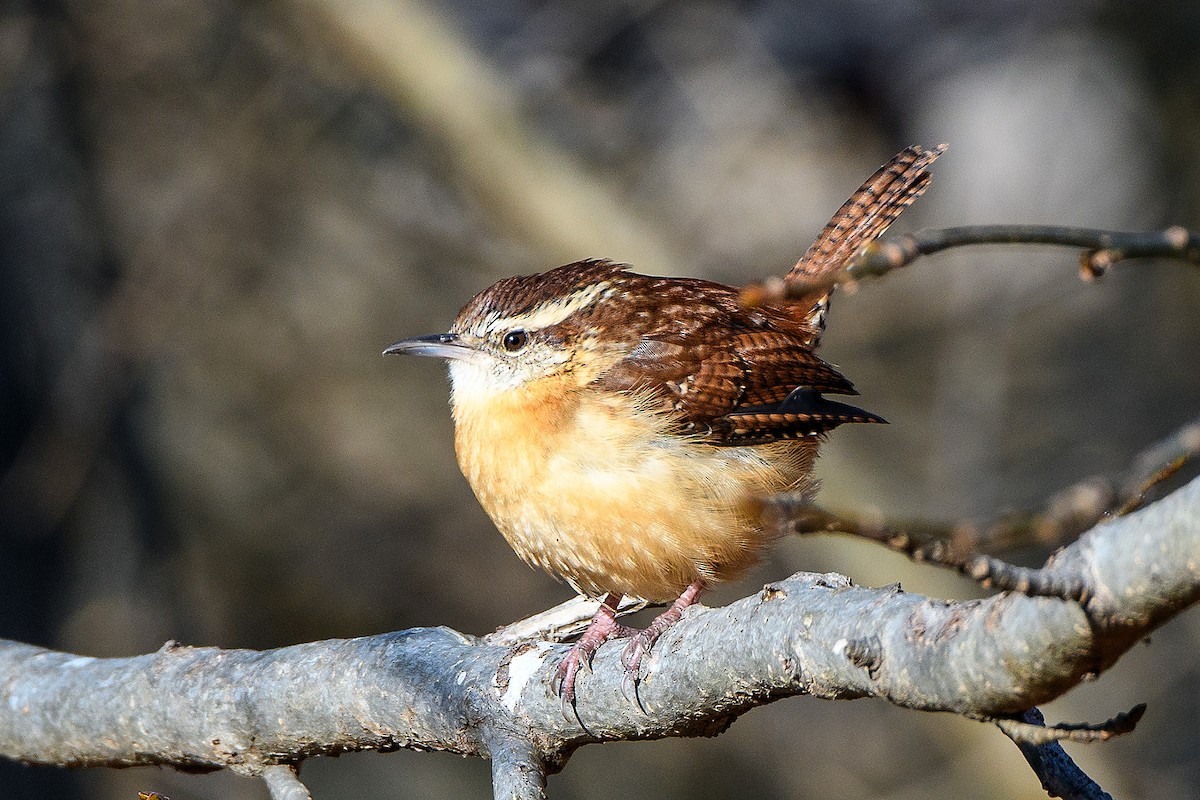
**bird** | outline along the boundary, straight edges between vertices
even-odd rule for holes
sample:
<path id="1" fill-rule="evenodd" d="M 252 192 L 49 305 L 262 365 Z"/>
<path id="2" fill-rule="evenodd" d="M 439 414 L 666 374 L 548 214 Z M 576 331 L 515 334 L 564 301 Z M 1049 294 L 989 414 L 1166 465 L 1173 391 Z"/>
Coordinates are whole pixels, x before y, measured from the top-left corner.
<path id="1" fill-rule="evenodd" d="M 931 178 L 926 168 L 946 147 L 927 150 L 915 145 L 898 153 L 847 200 L 785 278 L 786 297 L 760 296 L 751 303 L 742 289 L 698 278 L 649 276 L 605 259 L 584 259 L 545 272 L 502 279 L 470 299 L 445 333 L 407 338 L 388 346 L 383 353 L 439 357 L 449 364 L 456 459 L 480 504 L 519 557 L 567 582 L 577 593 L 602 600 L 583 635 L 564 654 L 552 679 L 566 714 L 575 708 L 577 678 L 606 640 L 626 637 L 624 686 L 637 684 L 642 658 L 711 584 L 740 577 L 780 533 L 763 520 L 764 498 L 783 493 L 811 495 L 816 487 L 812 474 L 819 446 L 830 430 L 845 423 L 882 423 L 881 417 L 825 395 L 856 395 L 853 384 L 817 355 L 836 274 L 925 190 Z M 622 597 L 670 606 L 640 632 L 616 622 Z"/>

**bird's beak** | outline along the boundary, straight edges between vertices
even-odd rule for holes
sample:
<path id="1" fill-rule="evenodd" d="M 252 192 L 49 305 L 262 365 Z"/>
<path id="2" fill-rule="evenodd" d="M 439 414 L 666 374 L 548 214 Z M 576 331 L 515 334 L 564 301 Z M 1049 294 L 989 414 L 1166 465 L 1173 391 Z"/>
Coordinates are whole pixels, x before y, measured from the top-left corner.
<path id="1" fill-rule="evenodd" d="M 453 360 L 462 360 L 469 359 L 478 355 L 479 351 L 462 342 L 457 334 L 449 333 L 413 337 L 401 340 L 389 346 L 383 351 L 383 355 L 396 354 L 402 354 L 437 357 Z"/>

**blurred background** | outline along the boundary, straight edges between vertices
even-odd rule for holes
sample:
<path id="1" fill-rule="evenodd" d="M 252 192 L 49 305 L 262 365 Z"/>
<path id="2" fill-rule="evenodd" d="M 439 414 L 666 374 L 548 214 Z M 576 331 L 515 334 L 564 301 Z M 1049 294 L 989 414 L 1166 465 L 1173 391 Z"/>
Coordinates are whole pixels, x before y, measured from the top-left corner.
<path id="1" fill-rule="evenodd" d="M 454 461 L 444 372 L 435 362 L 381 359 L 380 350 L 402 336 L 443 331 L 468 297 L 497 279 L 598 255 L 629 262 L 645 272 L 702 276 L 740 285 L 787 269 L 858 183 L 904 145 L 950 143 L 930 190 L 894 229 L 1023 222 L 1134 229 L 1200 225 L 1200 10 L 1190 3 L 1089 2 L 677 2 L 330 0 L 13 0 L 0 5 L 0 636 L 102 657 L 147 653 L 169 640 L 252 649 L 436 624 L 480 634 L 568 598 L 570 590 L 520 563 L 479 510 Z M 1093 285 L 1079 281 L 1073 250 L 991 246 L 951 252 L 837 298 L 822 353 L 857 383 L 863 404 L 893 424 L 836 431 L 820 464 L 824 504 L 889 516 L 972 521 L 1029 506 L 1085 476 L 1121 472 L 1145 446 L 1196 416 L 1200 383 L 1200 271 L 1177 263 L 1127 262 Z M 721 738 L 585 747 L 550 784 L 551 797 L 1044 798 L 1016 749 L 996 730 L 958 718 L 901 711 L 881 701 L 834 703 L 800 697 L 750 713 Z M 1045 708 L 1049 720 L 1101 720 L 1144 700 L 1150 709 L 1134 735 L 1070 751 L 1116 797 L 1200 798 L 1198 614 L 1177 619 L 1100 680 Z M 444 755 L 399 753 L 314 760 L 303 771 L 317 798 L 491 797 L 488 764 Z M 161 769 L 66 771 L 1 763 L 0 796 L 126 800 L 153 789 L 179 800 L 261 800 L 259 783 L 230 775 L 188 776 Z M 973 585 L 866 545 L 830 538 L 782 542 L 752 576 L 707 598 L 719 605 L 799 569 L 843 571 L 857 581 L 950 597 L 973 596 Z M 1031 548 L 1012 557 L 1038 564 L 1047 553 Z"/>

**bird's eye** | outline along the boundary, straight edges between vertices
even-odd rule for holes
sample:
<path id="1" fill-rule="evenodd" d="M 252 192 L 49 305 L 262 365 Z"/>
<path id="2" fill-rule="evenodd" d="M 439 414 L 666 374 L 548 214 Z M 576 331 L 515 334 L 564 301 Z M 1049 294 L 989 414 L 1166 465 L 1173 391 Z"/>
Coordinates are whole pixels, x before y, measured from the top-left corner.
<path id="1" fill-rule="evenodd" d="M 503 347 L 510 352 L 515 352 L 523 348 L 528 343 L 528 334 L 522 330 L 515 330 L 507 333 L 502 340 Z"/>

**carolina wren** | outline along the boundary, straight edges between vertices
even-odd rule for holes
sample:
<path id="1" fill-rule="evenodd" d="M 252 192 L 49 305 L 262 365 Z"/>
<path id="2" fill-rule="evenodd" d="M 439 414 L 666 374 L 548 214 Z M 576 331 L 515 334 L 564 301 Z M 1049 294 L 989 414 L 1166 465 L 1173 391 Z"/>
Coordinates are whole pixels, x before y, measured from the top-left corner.
<path id="1" fill-rule="evenodd" d="M 632 642 L 623 661 L 635 680 L 641 656 L 709 583 L 735 578 L 751 565 L 775 534 L 758 519 L 762 498 L 782 492 L 812 492 L 811 472 L 822 436 L 844 422 L 883 422 L 878 416 L 822 396 L 856 394 L 851 383 L 814 353 L 823 328 L 833 272 L 873 239 L 928 185 L 927 165 L 942 152 L 913 148 L 901 152 L 849 199 L 786 279 L 814 287 L 798 300 L 772 300 L 744 307 L 739 289 L 700 279 L 647 277 L 605 260 L 584 260 L 535 275 L 506 278 L 475 296 L 460 312 L 447 333 L 401 340 L 384 352 L 443 357 L 449 361 L 456 452 L 462 470 L 483 507 L 520 558 L 566 580 L 579 593 L 605 599 L 587 631 L 562 662 L 557 676 L 564 705 L 573 704 L 576 672 L 608 637 L 635 633 L 615 623 L 615 609 L 622 596 L 675 603 Z"/>

